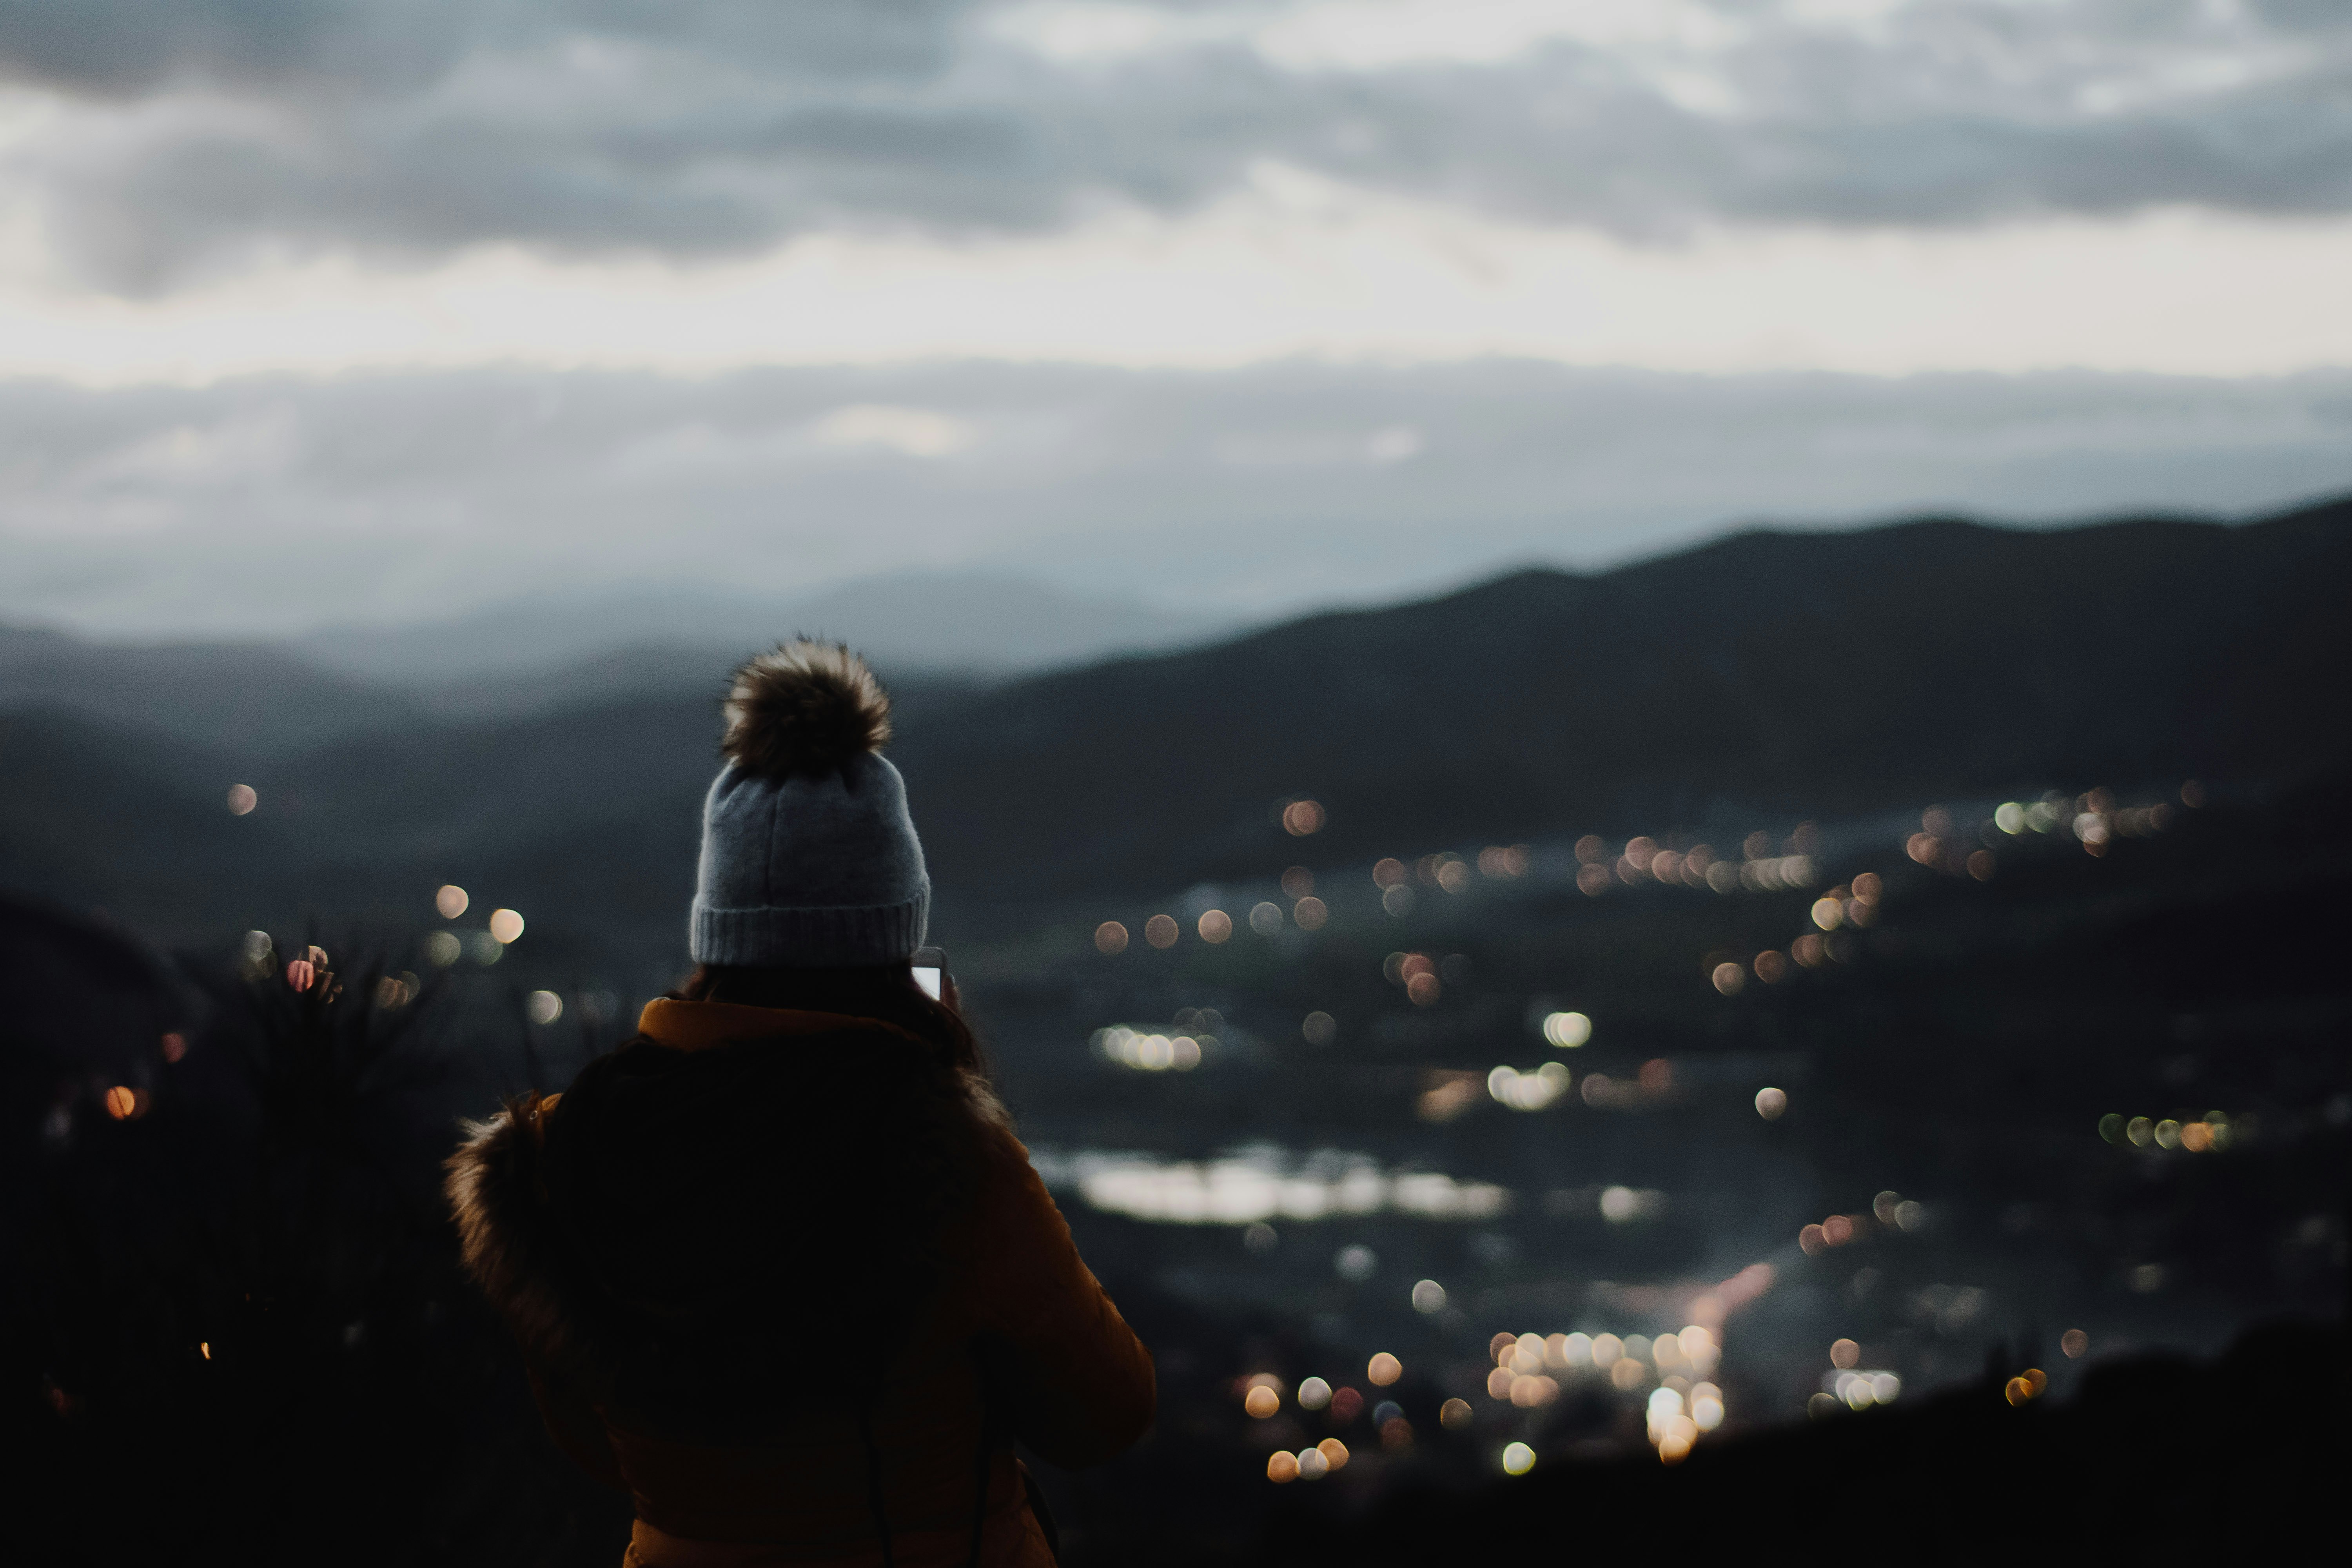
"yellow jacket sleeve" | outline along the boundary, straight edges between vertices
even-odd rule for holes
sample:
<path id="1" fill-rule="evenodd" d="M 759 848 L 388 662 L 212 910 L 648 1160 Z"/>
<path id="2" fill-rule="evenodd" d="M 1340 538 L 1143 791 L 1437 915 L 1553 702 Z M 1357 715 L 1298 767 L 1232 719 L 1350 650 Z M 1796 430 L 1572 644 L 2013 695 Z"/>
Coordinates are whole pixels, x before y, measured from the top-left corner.
<path id="1" fill-rule="evenodd" d="M 1017 1437 L 1051 1463 L 1076 1468 L 1107 1461 L 1130 1447 L 1150 1426 L 1157 1405 L 1152 1358 L 1079 1257 L 1068 1226 L 1020 1145 L 1007 1134 L 991 1160 L 973 1218 L 972 1300 L 979 1352 L 992 1409 Z"/>

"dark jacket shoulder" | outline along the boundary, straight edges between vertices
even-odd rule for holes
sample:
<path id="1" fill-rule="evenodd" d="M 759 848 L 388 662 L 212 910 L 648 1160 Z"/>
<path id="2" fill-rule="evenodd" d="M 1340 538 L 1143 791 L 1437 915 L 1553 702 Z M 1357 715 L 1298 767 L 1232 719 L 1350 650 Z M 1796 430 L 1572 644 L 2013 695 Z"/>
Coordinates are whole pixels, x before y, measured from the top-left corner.
<path id="1" fill-rule="evenodd" d="M 1012 1140 L 992 1094 L 901 1032 L 856 1029 L 679 1051 L 642 1037 L 592 1063 L 561 1096 L 522 1099 L 473 1127 L 449 1163 L 448 1186 L 467 1264 L 530 1358 L 616 1402 L 703 1424 L 713 1405 L 763 1406 L 832 1393 L 827 1378 L 855 1376 L 855 1348 L 904 1330 L 938 1285 L 955 1230 Z"/>

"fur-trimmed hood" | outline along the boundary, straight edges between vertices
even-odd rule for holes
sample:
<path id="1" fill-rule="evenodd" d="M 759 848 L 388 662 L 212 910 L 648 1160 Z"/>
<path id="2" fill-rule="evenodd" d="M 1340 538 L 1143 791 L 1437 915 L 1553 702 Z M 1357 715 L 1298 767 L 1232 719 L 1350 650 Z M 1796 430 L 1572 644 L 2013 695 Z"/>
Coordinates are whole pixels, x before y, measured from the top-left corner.
<path id="1" fill-rule="evenodd" d="M 573 1367 L 593 1360 L 591 1310 L 573 1259 L 557 1232 L 545 1185 L 542 1122 L 561 1096 L 519 1096 L 490 1119 L 462 1123 L 464 1140 L 447 1162 L 445 1189 L 451 1204 L 465 1265 L 517 1339 L 527 1361 L 536 1366 Z"/>

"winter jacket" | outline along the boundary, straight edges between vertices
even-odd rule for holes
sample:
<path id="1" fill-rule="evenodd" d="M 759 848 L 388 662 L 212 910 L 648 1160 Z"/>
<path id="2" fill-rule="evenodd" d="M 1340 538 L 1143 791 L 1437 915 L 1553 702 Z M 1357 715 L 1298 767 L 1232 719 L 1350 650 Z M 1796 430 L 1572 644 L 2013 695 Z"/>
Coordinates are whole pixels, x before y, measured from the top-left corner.
<path id="1" fill-rule="evenodd" d="M 826 1104 L 793 1103 L 825 1068 L 913 1038 L 877 1020 L 716 1003 L 656 1001 L 592 1098 L 589 1069 L 567 1094 L 521 1100 L 473 1131 L 450 1163 L 449 1188 L 468 1266 L 519 1336 L 551 1436 L 589 1474 L 635 1495 L 628 1568 L 766 1568 L 774 1564 L 882 1564 L 904 1568 L 950 1568 L 972 1558 L 993 1568 L 1048 1568 L 1052 1553 L 1026 1500 L 1013 1439 L 1058 1466 L 1083 1467 L 1112 1458 L 1138 1439 L 1155 1411 L 1152 1361 L 1078 1256 L 1066 1225 L 986 1090 L 946 1105 L 952 1136 L 901 1124 L 885 1087 L 808 1090 Z M 711 1362 L 700 1339 L 678 1349 L 665 1339 L 677 1292 L 740 1253 L 751 1261 L 694 1300 L 750 1278 L 761 1291 L 746 1331 Z M 892 1329 L 839 1333 L 822 1327 L 832 1288 L 870 1286 L 903 1264 L 920 1289 L 868 1290 L 874 1313 L 899 1315 Z M 920 1166 L 898 1203 L 953 1189 L 932 1244 L 901 1215 L 860 1209 L 863 1195 Z M 670 1081 L 713 1071 L 750 1076 L 717 1080 L 751 1106 L 673 1115 L 660 1100 Z M 725 1185 L 755 1190 L 738 1220 L 713 1216 L 691 1172 L 719 1154 L 735 1162 Z M 965 1154 L 946 1176 L 919 1164 L 935 1143 L 961 1141 Z M 686 1184 L 632 1217 L 633 1188 L 655 1188 L 681 1169 Z M 763 1266 L 760 1248 L 786 1233 L 794 1237 Z M 803 1237 L 801 1221 L 854 1227 Z M 716 1224 L 740 1243 L 696 1241 Z M 691 1405 L 672 1408 L 662 1391 L 683 1387 Z M 674 1258 L 657 1256 L 669 1235 L 682 1237 Z"/>

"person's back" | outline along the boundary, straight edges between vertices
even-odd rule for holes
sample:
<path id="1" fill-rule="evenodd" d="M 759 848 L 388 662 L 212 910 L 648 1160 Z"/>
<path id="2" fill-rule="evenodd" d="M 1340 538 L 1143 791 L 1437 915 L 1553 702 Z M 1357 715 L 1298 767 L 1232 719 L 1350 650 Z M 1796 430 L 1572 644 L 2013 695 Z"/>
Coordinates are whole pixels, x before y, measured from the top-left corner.
<path id="1" fill-rule="evenodd" d="M 916 987 L 907 959 L 921 939 L 929 889 L 897 774 L 876 752 L 888 733 L 880 690 L 846 653 L 801 645 L 746 668 L 730 706 L 729 765 L 711 789 L 693 931 L 698 973 L 677 994 L 647 1006 L 636 1039 L 589 1066 L 563 1094 L 520 1101 L 476 1131 L 452 1162 L 450 1185 L 469 1265 L 519 1336 L 552 1434 L 590 1473 L 633 1492 L 639 1512 L 627 1561 L 648 1568 L 822 1563 L 1042 1564 L 1052 1552 L 1011 1451 L 1015 1437 L 1052 1462 L 1079 1467 L 1113 1457 L 1139 1436 L 1154 1409 L 1150 1359 L 1087 1271 L 988 1085 L 952 994 L 935 1002 Z"/>

